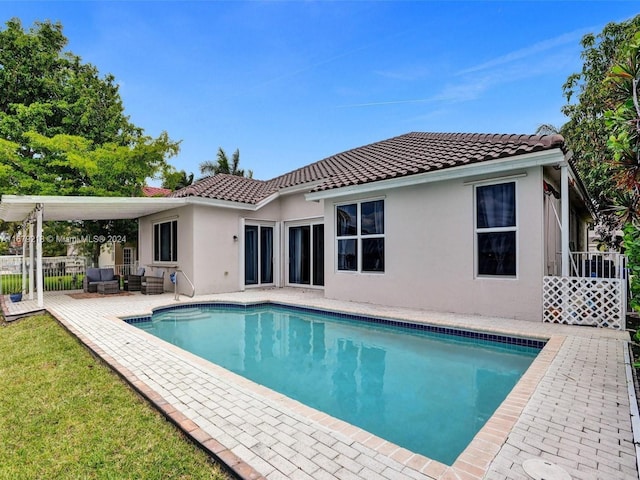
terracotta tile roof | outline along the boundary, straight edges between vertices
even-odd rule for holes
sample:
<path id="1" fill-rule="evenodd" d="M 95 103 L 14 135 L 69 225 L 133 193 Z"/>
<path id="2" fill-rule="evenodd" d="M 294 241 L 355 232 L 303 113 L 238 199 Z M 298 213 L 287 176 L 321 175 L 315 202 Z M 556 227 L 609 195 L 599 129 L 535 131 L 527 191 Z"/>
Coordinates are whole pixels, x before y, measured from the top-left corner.
<path id="1" fill-rule="evenodd" d="M 143 186 L 142 189 L 143 195 L 146 197 L 158 197 L 160 196 L 165 197 L 172 193 L 170 189 L 148 186 Z"/>
<path id="2" fill-rule="evenodd" d="M 267 181 L 262 181 L 227 175 L 218 175 L 206 178 L 173 194 L 178 197 L 197 196 L 256 204 L 269 195 L 283 188 L 318 181 L 323 182 L 313 189 L 318 191 L 361 184 L 476 163 L 506 158 L 518 155 L 557 148 L 564 149 L 564 138 L 559 135 L 511 135 L 413 132 L 343 152 L 329 157 Z"/>
<path id="3" fill-rule="evenodd" d="M 268 182 L 226 174 L 216 174 L 216 175 L 204 178 L 191 185 L 172 193 L 170 197 L 184 197 L 197 196 L 207 198 L 230 201 L 254 204 L 275 191 L 268 191 Z"/>

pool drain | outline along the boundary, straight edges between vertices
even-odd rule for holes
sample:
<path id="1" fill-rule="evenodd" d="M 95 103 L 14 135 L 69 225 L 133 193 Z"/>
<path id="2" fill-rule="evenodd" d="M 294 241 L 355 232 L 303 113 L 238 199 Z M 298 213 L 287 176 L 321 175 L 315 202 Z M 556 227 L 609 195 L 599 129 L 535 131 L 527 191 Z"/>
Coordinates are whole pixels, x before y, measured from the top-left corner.
<path id="1" fill-rule="evenodd" d="M 534 480 L 571 480 L 571 476 L 562 468 L 548 461 L 540 459 L 529 459 L 523 462 L 522 466 L 526 474 Z"/>

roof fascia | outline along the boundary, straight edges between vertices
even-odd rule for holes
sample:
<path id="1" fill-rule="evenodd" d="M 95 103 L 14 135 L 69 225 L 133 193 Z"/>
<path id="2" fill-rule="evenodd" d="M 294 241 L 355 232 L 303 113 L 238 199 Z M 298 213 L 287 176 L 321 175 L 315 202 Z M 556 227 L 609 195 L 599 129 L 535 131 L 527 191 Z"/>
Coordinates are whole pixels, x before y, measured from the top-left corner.
<path id="1" fill-rule="evenodd" d="M 215 199 L 193 196 L 195 197 L 184 197 L 187 204 L 231 209 L 242 210 L 256 211 L 258 208 L 256 204 L 251 204 L 247 203 L 224 200 Z"/>
<path id="2" fill-rule="evenodd" d="M 178 206 L 185 203 L 184 199 L 169 197 L 108 197 L 86 196 L 48 196 L 26 195 L 2 195 L 1 200 L 2 203 L 17 205 L 39 204 L 48 205 L 46 204 L 79 205 L 83 205 L 92 204 L 96 205 L 117 203 L 128 204 L 134 203 L 145 204 L 165 204 Z"/>
<path id="3" fill-rule="evenodd" d="M 276 199 L 282 196 L 295 194 L 308 191 L 323 183 L 324 183 L 325 179 L 305 183 L 288 187 L 285 187 L 275 192 L 256 203 L 256 211 L 262 208 Z"/>
<path id="4" fill-rule="evenodd" d="M 265 206 L 278 198 L 279 198 L 280 194 L 279 192 L 275 192 L 256 203 L 255 208 L 255 210 L 259 210 Z"/>
<path id="5" fill-rule="evenodd" d="M 277 192 L 281 195 L 288 195 L 292 194 L 299 193 L 310 190 L 324 183 L 327 180 L 324 178 L 322 179 L 313 181 L 291 186 L 282 188 Z"/>
<path id="6" fill-rule="evenodd" d="M 551 150 L 536 152 L 489 161 L 454 167 L 440 170 L 373 182 L 310 193 L 304 196 L 307 201 L 315 201 L 347 195 L 371 193 L 377 191 L 462 178 L 467 177 L 500 173 L 506 171 L 519 170 L 536 166 L 557 165 L 566 160 L 563 153 L 559 147 Z"/>
<path id="7" fill-rule="evenodd" d="M 283 188 L 267 196 L 255 204 L 246 203 L 200 197 L 184 197 L 189 204 L 213 207 L 235 209 L 253 211 L 257 211 L 280 197 L 280 196 L 293 194 L 307 191 L 324 182 L 324 180 L 321 180 Z"/>

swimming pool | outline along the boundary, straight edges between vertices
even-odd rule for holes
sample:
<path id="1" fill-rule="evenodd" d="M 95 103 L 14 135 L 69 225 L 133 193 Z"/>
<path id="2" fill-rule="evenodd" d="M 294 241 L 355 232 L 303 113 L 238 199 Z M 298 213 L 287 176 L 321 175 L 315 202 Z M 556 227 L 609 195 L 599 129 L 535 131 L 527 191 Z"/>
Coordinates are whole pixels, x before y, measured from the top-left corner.
<path id="1" fill-rule="evenodd" d="M 493 413 L 534 359 L 544 343 L 525 339 L 518 339 L 419 325 L 419 329 L 409 328 L 401 322 L 327 313 L 262 303 L 258 306 L 210 305 L 157 311 L 152 318 L 129 320 L 137 326 L 165 340 L 249 379 L 357 426 L 408 449 L 450 465 Z"/>

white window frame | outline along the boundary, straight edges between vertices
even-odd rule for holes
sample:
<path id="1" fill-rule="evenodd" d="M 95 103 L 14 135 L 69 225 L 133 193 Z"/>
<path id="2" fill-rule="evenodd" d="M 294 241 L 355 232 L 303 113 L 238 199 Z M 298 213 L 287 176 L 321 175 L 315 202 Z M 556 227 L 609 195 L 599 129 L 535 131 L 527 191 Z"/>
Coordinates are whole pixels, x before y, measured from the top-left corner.
<path id="1" fill-rule="evenodd" d="M 376 197 L 372 198 L 340 202 L 334 204 L 334 220 L 335 238 L 334 249 L 335 253 L 334 266 L 336 273 L 345 274 L 372 275 L 385 275 L 387 268 L 387 254 L 386 256 L 387 247 L 385 238 L 387 230 L 386 197 Z M 362 240 L 379 238 L 385 239 L 384 256 L 385 264 L 383 271 L 362 271 Z M 384 233 L 380 234 L 369 234 L 363 235 L 361 232 L 361 207 L 363 203 L 375 202 L 376 201 L 383 201 L 384 210 L 383 229 Z M 338 236 L 337 227 L 337 207 L 356 204 L 356 235 L 348 235 Z M 339 249 L 338 245 L 340 240 L 356 240 L 356 246 L 357 266 L 356 270 L 343 270 L 339 269 Z"/>
<path id="2" fill-rule="evenodd" d="M 519 186 L 518 181 L 511 178 L 506 178 L 503 180 L 494 179 L 483 182 L 474 183 L 473 207 L 474 241 L 474 276 L 478 279 L 489 279 L 510 280 L 517 279 L 520 271 L 520 267 L 519 220 Z M 479 228 L 477 224 L 478 209 L 477 194 L 478 187 L 484 187 L 502 184 L 514 183 L 515 221 L 515 226 L 503 227 L 493 227 Z M 501 232 L 515 232 L 516 257 L 515 264 L 516 271 L 515 275 L 503 275 L 479 274 L 479 268 L 478 233 L 499 233 Z"/>
<path id="3" fill-rule="evenodd" d="M 152 223 L 152 246 L 153 264 L 162 265 L 173 265 L 177 264 L 178 258 L 178 253 L 176 245 L 177 244 L 178 228 L 178 219 L 175 218 L 158 221 Z M 171 243 L 170 246 L 170 250 L 171 260 L 161 260 L 160 258 L 156 258 L 156 227 L 164 224 L 173 224 L 175 222 L 176 225 L 175 230 L 175 239 L 173 234 L 174 230 L 172 225 L 170 228 L 171 233 L 170 238 Z M 162 241 L 160 236 L 158 242 Z M 162 250 L 161 245 L 158 250 Z"/>

